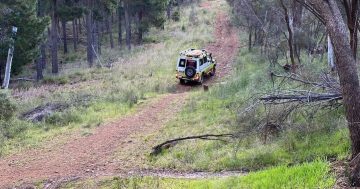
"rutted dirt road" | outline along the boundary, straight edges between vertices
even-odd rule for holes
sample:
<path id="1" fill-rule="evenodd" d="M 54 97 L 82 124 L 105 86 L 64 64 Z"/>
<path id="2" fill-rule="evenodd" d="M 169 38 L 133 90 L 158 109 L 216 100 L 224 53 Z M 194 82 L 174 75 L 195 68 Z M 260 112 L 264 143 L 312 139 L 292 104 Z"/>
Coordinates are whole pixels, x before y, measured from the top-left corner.
<path id="1" fill-rule="evenodd" d="M 0 160 L 0 188 L 5 187 L 10 187 L 22 183 L 30 183 L 35 181 L 48 180 L 60 180 L 70 178 L 80 178 L 95 177 L 105 175 L 122 175 L 133 172 L 142 173 L 137 165 L 137 161 L 146 158 L 141 154 L 132 154 L 132 157 L 117 156 L 123 151 L 128 153 L 134 147 L 142 148 L 141 143 L 132 137 L 134 135 L 148 135 L 158 130 L 175 116 L 182 108 L 187 97 L 187 87 L 177 93 L 164 95 L 142 106 L 138 112 L 115 121 L 101 126 L 95 129 L 92 134 L 85 136 L 75 134 L 67 139 L 65 143 L 59 144 L 54 144 L 48 147 L 30 150 L 6 157 Z M 226 76 L 231 70 L 231 64 L 239 50 L 239 41 L 237 33 L 230 23 L 229 17 L 223 12 L 219 12 L 216 19 L 215 42 L 208 45 L 207 49 L 215 54 L 218 63 L 216 79 Z M 205 83 L 208 85 L 214 82 L 214 78 Z M 206 8 L 210 6 L 208 2 L 201 5 Z M 151 174 L 160 176 L 164 174 L 160 172 Z M 143 172 L 149 176 L 150 173 Z M 52 185 L 50 181 L 48 186 Z"/>

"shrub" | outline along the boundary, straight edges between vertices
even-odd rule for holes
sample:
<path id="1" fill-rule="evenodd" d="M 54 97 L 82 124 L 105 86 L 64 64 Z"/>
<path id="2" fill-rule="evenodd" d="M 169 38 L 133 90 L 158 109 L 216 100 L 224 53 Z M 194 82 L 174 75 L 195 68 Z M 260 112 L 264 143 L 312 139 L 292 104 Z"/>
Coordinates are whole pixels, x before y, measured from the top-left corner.
<path id="1" fill-rule="evenodd" d="M 180 11 L 176 10 L 176 12 L 175 10 L 171 17 L 172 20 L 176 22 L 180 21 Z"/>
<path id="2" fill-rule="evenodd" d="M 69 83 L 69 78 L 65 76 L 57 76 L 55 77 L 44 77 L 43 82 L 46 84 L 50 84 L 63 85 Z"/>
<path id="3" fill-rule="evenodd" d="M 81 121 L 81 118 L 79 114 L 73 110 L 71 110 L 61 113 L 58 112 L 53 114 L 47 118 L 46 119 L 46 123 L 47 123 L 58 126 L 65 126 L 70 124 L 71 123 L 76 123 Z"/>
<path id="4" fill-rule="evenodd" d="M 0 120 L 4 120 L 6 121 L 11 119 L 14 115 L 17 109 L 16 106 L 11 100 L 8 95 L 9 94 L 4 93 L 0 93 Z"/>
<path id="5" fill-rule="evenodd" d="M 19 134 L 26 130 L 28 126 L 28 123 L 14 119 L 13 119 L 5 121 L 1 120 L 0 121 L 0 138 L 5 138 L 9 139 L 10 138 L 14 138 Z"/>
<path id="6" fill-rule="evenodd" d="M 184 33 L 186 31 L 186 27 L 183 25 L 182 25 L 181 29 Z"/>

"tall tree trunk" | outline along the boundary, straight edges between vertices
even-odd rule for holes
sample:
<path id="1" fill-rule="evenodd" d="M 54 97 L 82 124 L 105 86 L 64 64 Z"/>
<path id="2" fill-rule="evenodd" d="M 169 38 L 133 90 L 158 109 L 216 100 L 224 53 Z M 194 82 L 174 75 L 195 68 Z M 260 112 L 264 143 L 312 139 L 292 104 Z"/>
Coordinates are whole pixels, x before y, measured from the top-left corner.
<path id="1" fill-rule="evenodd" d="M 98 37 L 99 37 L 98 33 L 99 31 L 98 26 L 99 28 L 98 23 L 98 21 L 94 21 L 93 25 L 92 40 L 93 38 L 92 44 L 91 44 L 94 55 L 97 56 L 99 48 L 98 47 L 99 42 L 97 41 L 99 41 Z"/>
<path id="2" fill-rule="evenodd" d="M 40 55 L 37 59 L 36 62 L 37 80 L 39 80 L 43 79 L 43 70 L 45 69 L 46 61 L 46 43 L 48 42 L 43 41 L 40 46 Z M 41 18 L 43 18 L 45 15 L 45 7 L 43 1 L 38 1 L 37 8 L 38 11 L 37 16 Z M 45 34 L 44 37 L 45 39 Z"/>
<path id="3" fill-rule="evenodd" d="M 92 18 L 92 14 L 90 10 L 86 15 L 86 27 L 87 45 L 87 61 L 90 67 L 94 66 L 93 65 L 93 57 L 94 59 L 93 50 L 93 45 L 92 47 L 93 41 L 93 29 Z M 91 1 L 93 0 L 87 0 L 88 2 L 88 7 L 91 7 Z"/>
<path id="4" fill-rule="evenodd" d="M 126 38 L 126 43 L 128 50 L 131 50 L 131 20 L 129 12 L 129 7 L 128 2 L 125 2 L 124 10 L 125 18 L 125 22 Z"/>
<path id="5" fill-rule="evenodd" d="M 96 32 L 96 37 L 97 47 L 97 51 L 98 55 L 101 55 L 102 52 L 101 47 L 102 49 L 101 44 L 101 39 L 102 35 L 100 34 L 104 33 L 100 31 L 103 30 L 103 28 L 104 28 L 102 23 L 100 21 L 96 21 L 96 28 L 95 26 Z M 100 29 L 101 27 L 101 30 Z"/>
<path id="6" fill-rule="evenodd" d="M 79 18 L 77 22 L 78 24 L 78 29 L 77 30 L 79 34 L 82 34 L 82 21 L 81 20 L 83 19 Z"/>
<path id="7" fill-rule="evenodd" d="M 292 4 L 294 5 L 292 6 L 293 12 L 293 20 L 294 38 L 294 50 L 297 60 L 300 65 L 301 62 L 301 57 L 300 59 L 301 53 L 301 49 L 299 43 L 299 32 L 301 28 L 302 23 L 303 7 L 297 0 L 293 0 Z"/>
<path id="8" fill-rule="evenodd" d="M 42 80 L 43 78 L 43 70 L 45 69 L 46 61 L 46 46 L 45 42 L 43 42 L 40 47 L 40 54 L 39 58 L 36 59 L 36 77 L 37 81 Z"/>
<path id="9" fill-rule="evenodd" d="M 78 38 L 77 34 L 76 19 L 73 19 L 72 23 L 73 31 L 73 40 L 74 50 L 76 53 L 77 49 L 77 40 L 78 42 L 77 36 Z"/>
<path id="10" fill-rule="evenodd" d="M 0 57 L 0 81 L 3 81 L 2 73 L 4 72 L 5 60 L 2 60 Z"/>
<path id="11" fill-rule="evenodd" d="M 62 25 L 63 35 L 63 46 L 64 54 L 67 54 L 68 52 L 67 37 L 67 27 L 66 29 L 67 21 L 64 19 L 61 20 Z"/>
<path id="12" fill-rule="evenodd" d="M 39 81 L 43 79 L 43 70 L 42 65 L 41 58 L 40 58 L 36 60 L 36 72 L 37 70 L 36 75 L 36 80 Z"/>
<path id="13" fill-rule="evenodd" d="M 324 18 L 328 32 L 332 41 L 333 46 L 336 59 L 336 66 L 339 76 L 343 99 L 343 103 L 345 107 L 346 117 L 348 122 L 348 126 L 350 134 L 352 154 L 353 159 L 350 165 L 350 174 L 353 186 L 360 186 L 360 162 L 359 158 L 360 148 L 360 88 L 357 67 L 353 52 L 350 45 L 347 30 L 338 6 L 335 0 L 329 0 L 325 1 L 321 0 L 309 0 L 309 2 L 321 15 Z"/>
<path id="14" fill-rule="evenodd" d="M 355 59 L 357 58 L 358 40 L 358 30 L 359 26 L 358 25 L 358 15 L 359 6 L 358 8 L 359 2 L 358 0 L 343 0 L 343 3 L 345 8 L 347 19 L 347 25 L 349 30 L 350 38 L 350 45 L 353 52 L 353 55 Z"/>
<path id="15" fill-rule="evenodd" d="M 142 25 L 143 13 L 144 12 L 140 11 L 138 13 L 138 44 L 141 44 L 143 40 L 143 29 Z"/>
<path id="16" fill-rule="evenodd" d="M 51 9 L 52 7 L 51 16 L 51 49 L 52 67 L 52 73 L 54 74 L 58 74 L 59 71 L 58 64 L 58 25 L 57 6 L 57 0 L 52 0 Z"/>
<path id="17" fill-rule="evenodd" d="M 170 0 L 168 3 L 166 10 L 166 12 L 168 20 L 172 19 L 171 18 L 172 3 L 172 1 Z"/>
<path id="18" fill-rule="evenodd" d="M 114 42 L 112 30 L 112 24 L 110 15 L 107 15 L 106 22 L 106 28 L 109 35 L 110 42 L 110 46 L 113 50 L 114 46 Z"/>
<path id="19" fill-rule="evenodd" d="M 48 39 L 46 43 L 46 47 L 48 47 L 47 50 L 49 55 L 51 56 L 51 53 L 52 39 L 51 26 L 47 28 L 47 33 Z M 43 64 L 44 68 L 45 69 L 47 65 L 47 61 L 44 66 Z"/>
<path id="20" fill-rule="evenodd" d="M 118 8 L 118 44 L 121 49 L 122 46 L 122 13 L 120 5 Z"/>
<path id="21" fill-rule="evenodd" d="M 248 47 L 249 53 L 252 49 L 252 27 L 250 26 L 248 28 L 249 30 L 248 43 Z"/>
<path id="22" fill-rule="evenodd" d="M 293 18 L 291 14 L 289 13 L 288 9 L 285 5 L 283 1 L 284 0 L 280 0 L 281 5 L 284 11 L 284 14 L 287 27 L 288 33 L 288 44 L 289 48 L 290 58 L 292 65 L 292 72 L 295 72 L 296 70 L 296 65 L 295 58 L 294 47 L 293 22 Z"/>
<path id="23" fill-rule="evenodd" d="M 41 60 L 42 68 L 43 69 L 45 69 L 47 64 L 47 60 L 46 49 L 47 46 L 46 43 L 42 43 L 40 47 Z"/>

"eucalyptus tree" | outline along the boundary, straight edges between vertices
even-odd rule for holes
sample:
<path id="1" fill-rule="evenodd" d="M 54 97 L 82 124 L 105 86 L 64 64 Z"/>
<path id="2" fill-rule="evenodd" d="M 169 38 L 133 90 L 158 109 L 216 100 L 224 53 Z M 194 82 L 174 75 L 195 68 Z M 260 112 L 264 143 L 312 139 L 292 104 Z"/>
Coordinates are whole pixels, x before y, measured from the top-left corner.
<path id="1" fill-rule="evenodd" d="M 357 66 L 353 50 L 351 47 L 349 36 L 347 31 L 347 27 L 344 21 L 338 5 L 335 0 L 309 0 L 307 5 L 312 7 L 316 14 L 318 14 L 323 20 L 332 42 L 336 59 L 336 67 L 338 71 L 343 99 L 343 103 L 345 107 L 346 116 L 351 140 L 352 158 L 351 164 L 350 164 L 352 184 L 355 186 L 360 186 L 360 87 Z"/>

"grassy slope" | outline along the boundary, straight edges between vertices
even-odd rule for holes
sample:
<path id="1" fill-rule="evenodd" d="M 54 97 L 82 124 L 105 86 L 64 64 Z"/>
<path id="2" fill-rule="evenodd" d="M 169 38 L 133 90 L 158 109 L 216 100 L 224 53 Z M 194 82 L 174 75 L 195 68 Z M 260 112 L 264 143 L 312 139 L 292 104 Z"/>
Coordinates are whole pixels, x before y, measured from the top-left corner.
<path id="1" fill-rule="evenodd" d="M 262 138 L 259 134 L 250 133 L 249 136 L 241 136 L 241 139 L 229 143 L 206 141 L 190 141 L 181 143 L 157 157 L 150 159 L 155 167 L 173 168 L 183 170 L 204 170 L 217 171 L 225 169 L 234 170 L 245 168 L 252 170 L 257 170 L 276 165 L 291 165 L 304 162 L 312 161 L 318 158 L 328 159 L 333 158 L 343 158 L 348 154 L 349 146 L 347 131 L 344 127 L 344 121 L 341 115 L 342 110 L 319 112 L 310 125 L 304 116 L 295 115 L 290 118 L 290 126 L 276 138 L 264 144 Z M 212 88 L 210 93 L 195 92 L 191 101 L 180 115 L 162 131 L 163 135 L 158 141 L 176 137 L 209 133 L 224 133 L 240 131 L 253 126 L 260 118 L 264 110 L 261 106 L 257 111 L 248 113 L 244 117 L 238 114 L 248 103 L 248 99 L 253 95 L 269 90 L 271 84 L 267 79 L 265 62 L 255 53 L 241 53 L 232 77 L 224 84 L 220 84 Z"/>
<path id="2" fill-rule="evenodd" d="M 195 170 L 215 171 L 226 170 L 238 170 L 244 168 L 250 169 L 251 173 L 245 176 L 225 178 L 207 179 L 168 179 L 153 177 L 137 177 L 125 179 L 116 177 L 100 180 L 90 180 L 66 184 L 63 188 L 85 188 L 89 187 L 102 188 L 231 188 L 331 188 L 335 182 L 335 177 L 330 171 L 330 159 L 341 159 L 347 156 L 349 151 L 349 139 L 341 109 L 335 110 L 320 110 L 312 120 L 306 119 L 309 115 L 305 113 L 310 109 L 305 108 L 290 116 L 286 130 L 264 144 L 261 137 L 257 134 L 250 134 L 241 139 L 226 143 L 214 141 L 188 141 L 180 143 L 156 157 L 149 157 L 150 164 L 155 167 L 188 171 Z M 266 62 L 256 50 L 252 53 L 241 52 L 234 66 L 236 68 L 228 79 L 211 87 L 209 92 L 196 91 L 192 92 L 192 97 L 183 111 L 168 125 L 150 140 L 155 140 L 159 142 L 176 137 L 209 133 L 224 133 L 240 131 L 252 126 L 261 119 L 261 115 L 266 110 L 262 107 L 243 116 L 239 115 L 242 109 L 250 104 L 249 99 L 272 89 L 272 85 L 267 76 L 268 67 Z M 310 70 L 323 69 L 319 66 Z M 290 82 L 287 86 L 294 86 Z"/>
<path id="3" fill-rule="evenodd" d="M 327 174 L 330 171 L 329 164 L 321 161 L 317 161 L 310 163 L 306 163 L 291 167 L 282 166 L 271 168 L 265 171 L 255 172 L 243 177 L 235 177 L 211 179 L 171 179 L 165 178 L 143 177 L 124 179 L 116 177 L 107 179 L 100 181 L 89 180 L 76 183 L 70 183 L 63 186 L 63 188 L 73 189 L 78 188 L 88 188 L 117 189 L 124 188 L 153 189 L 210 189 L 238 189 L 242 188 L 246 189 L 251 188 L 251 189 L 288 188 L 331 188 L 335 180 L 331 175 Z"/>
<path id="4" fill-rule="evenodd" d="M 195 11 L 203 22 L 199 22 L 195 28 L 193 23 L 189 24 L 189 15 L 191 11 L 189 7 L 185 7 L 180 10 L 182 14 L 180 22 L 168 22 L 164 30 L 152 29 L 144 39 L 150 43 L 135 47 L 132 52 L 103 49 L 103 61 L 111 58 L 117 60 L 111 69 L 105 68 L 89 68 L 85 65 L 76 63 L 63 65 L 62 73 L 58 76 L 47 76 L 44 82 L 48 85 L 43 85 L 21 84 L 17 89 L 12 91 L 14 100 L 18 107 L 17 115 L 19 115 L 40 105 L 55 103 L 70 105 L 70 108 L 63 112 L 58 112 L 40 123 L 31 123 L 14 118 L 12 121 L 0 122 L 0 155 L 5 155 L 29 147 L 40 145 L 45 141 L 65 133 L 69 134 L 76 130 L 83 134 L 90 133 L 91 129 L 110 120 L 136 111 L 137 105 L 159 95 L 174 91 L 177 83 L 174 77 L 174 61 L 177 57 L 179 51 L 191 47 L 200 48 L 206 43 L 212 41 L 208 25 L 213 25 L 214 14 L 195 6 Z M 79 59 L 84 55 L 80 54 Z"/>
<path id="5" fill-rule="evenodd" d="M 308 119 L 311 106 L 300 110 L 290 116 L 286 123 L 285 130 L 277 137 L 269 139 L 265 145 L 260 135 L 252 133 L 230 143 L 226 143 L 215 141 L 188 141 L 180 143 L 156 157 L 149 157 L 150 164 L 157 168 L 184 170 L 204 170 L 212 171 L 250 169 L 251 173 L 242 177 L 211 179 L 165 179 L 154 177 L 133 178 L 123 179 L 115 177 L 99 181 L 91 180 L 68 184 L 63 188 L 84 188 L 88 187 L 109 188 L 331 188 L 335 181 L 334 176 L 330 172 L 330 159 L 341 159 L 347 156 L 349 152 L 349 141 L 342 109 L 332 110 L 319 110 L 312 119 Z M 254 97 L 272 90 L 272 84 L 268 77 L 268 65 L 265 59 L 255 50 L 251 53 L 243 51 L 234 65 L 235 69 L 230 77 L 210 88 L 210 92 L 194 91 L 191 99 L 183 111 L 167 126 L 150 140 L 161 142 L 168 139 L 184 136 L 208 133 L 224 133 L 240 131 L 253 126 L 260 120 L 265 111 L 264 106 L 243 115 L 239 113 L 251 103 Z M 317 64 L 305 65 L 302 71 L 310 77 L 316 77 L 315 73 L 327 68 L 319 61 Z M 287 83 L 286 87 L 295 87 L 294 83 Z M 276 116 L 277 111 L 275 107 L 271 115 Z"/>
<path id="6" fill-rule="evenodd" d="M 64 188 L 89 188 L 93 187 L 106 188 L 287 188 L 291 187 L 302 188 L 329 188 L 334 182 L 334 177 L 329 173 L 330 167 L 328 159 L 333 158 L 343 158 L 348 154 L 349 146 L 347 131 L 343 128 L 344 120 L 341 115 L 342 111 L 321 112 L 310 124 L 305 116 L 293 115 L 290 120 L 292 128 L 288 129 L 278 137 L 269 141 L 264 145 L 259 135 L 253 135 L 228 143 L 205 141 L 190 141 L 181 143 L 157 157 L 149 157 L 150 164 L 155 167 L 183 170 L 235 170 L 246 168 L 255 171 L 244 177 L 233 178 L 196 180 L 186 179 L 163 179 L 150 177 L 125 179 L 113 178 L 100 181 L 91 180 L 67 184 Z M 73 96 L 80 97 L 89 95 L 102 98 L 93 98 L 88 106 L 74 107 L 69 112 L 61 113 L 52 119 L 60 121 L 48 122 L 35 125 L 14 120 L 26 126 L 25 131 L 15 131 L 14 139 L 7 140 L 1 149 L 6 153 L 12 152 L 15 146 L 25 146 L 40 142 L 47 138 L 69 131 L 73 128 L 81 128 L 81 132 L 87 132 L 96 125 L 89 125 L 89 123 L 101 123 L 108 119 L 129 113 L 133 110 L 131 99 L 134 95 L 143 100 L 173 90 L 176 84 L 173 78 L 173 62 L 167 60 L 173 60 L 179 50 L 192 46 L 200 46 L 204 43 L 210 41 L 211 36 L 203 35 L 206 26 L 203 21 L 201 27 L 193 27 L 188 24 L 189 9 L 183 9 L 182 22 L 167 25 L 166 30 L 156 34 L 157 31 L 152 31 L 149 36 L 150 41 L 154 39 L 159 42 L 158 48 L 145 49 L 140 47 L 135 51 L 124 56 L 121 60 L 126 61 L 135 59 L 135 63 L 142 62 L 144 66 L 139 71 L 138 64 L 126 64 L 116 65 L 112 70 L 100 69 L 65 73 L 64 83 L 67 83 L 70 77 L 80 78 L 85 81 L 95 81 L 103 84 L 86 85 L 74 90 L 64 89 L 51 94 L 45 94 L 45 98 L 40 96 L 35 98 L 22 98 L 17 100 L 18 104 L 23 104 L 21 111 L 49 101 L 57 101 L 68 102 Z M 193 97 L 181 114 L 158 135 L 153 140 L 161 141 L 175 137 L 208 133 L 224 133 L 238 131 L 252 126 L 257 121 L 261 119 L 259 115 L 264 112 L 264 108 L 248 113 L 245 118 L 238 114 L 242 108 L 248 105 L 248 100 L 255 94 L 270 90 L 272 86 L 267 76 L 267 64 L 256 51 L 250 54 L 245 52 L 240 53 L 232 76 L 224 82 L 211 87 L 210 92 L 206 93 L 199 91 L 192 93 Z M 211 22 L 213 15 L 204 11 L 197 11 L 200 16 Z M 108 55 L 112 57 L 113 52 L 109 50 Z M 94 91 L 102 93 L 96 95 Z"/>
<path id="7" fill-rule="evenodd" d="M 211 171 L 248 169 L 253 170 L 249 175 L 237 177 L 209 179 L 168 179 L 153 177 L 137 177 L 126 179 L 116 177 L 98 181 L 90 180 L 66 184 L 63 188 L 84 188 L 88 187 L 105 188 L 331 188 L 335 181 L 334 175 L 330 174 L 330 164 L 328 159 L 334 158 L 341 159 L 348 155 L 349 149 L 349 143 L 346 129 L 342 127 L 343 121 L 341 116 L 342 110 L 326 112 L 319 112 L 320 116 L 315 117 L 309 130 L 287 129 L 277 138 L 270 141 L 264 145 L 258 135 L 252 134 L 244 139 L 228 143 L 208 141 L 189 141 L 180 143 L 156 157 L 149 157 L 150 163 L 155 167 L 182 170 L 207 170 Z M 236 131 L 242 128 L 251 126 L 254 120 L 262 110 L 246 118 L 247 122 L 239 118 L 235 112 L 240 107 L 245 106 L 248 98 L 253 94 L 269 89 L 268 82 L 265 78 L 266 74 L 265 62 L 255 53 L 240 53 L 233 76 L 225 83 L 221 83 L 211 88 L 209 93 L 198 91 L 193 92 L 193 97 L 181 114 L 170 124 L 155 137 L 159 141 L 175 137 L 208 133 L 223 133 Z M 291 120 L 293 126 L 307 127 L 303 117 L 295 115 Z"/>

